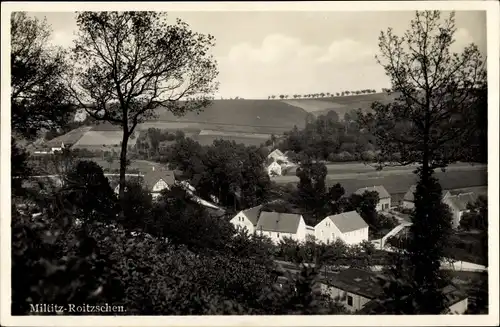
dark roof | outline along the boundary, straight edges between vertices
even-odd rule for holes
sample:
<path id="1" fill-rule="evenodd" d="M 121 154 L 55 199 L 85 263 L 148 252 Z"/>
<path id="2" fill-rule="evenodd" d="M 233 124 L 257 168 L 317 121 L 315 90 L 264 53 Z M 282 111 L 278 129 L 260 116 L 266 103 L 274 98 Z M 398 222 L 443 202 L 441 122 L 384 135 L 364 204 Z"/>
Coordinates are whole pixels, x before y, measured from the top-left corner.
<path id="1" fill-rule="evenodd" d="M 151 190 L 157 182 L 161 179 L 162 179 L 169 185 L 173 185 L 175 182 L 175 178 L 174 173 L 173 171 L 159 170 L 153 170 L 155 171 L 150 171 L 146 173 L 145 174 L 143 178 L 144 178 L 144 183 L 147 188 Z"/>
<path id="2" fill-rule="evenodd" d="M 260 205 L 242 211 L 242 213 L 251 221 L 254 226 L 258 224 L 257 223 L 259 219 L 260 211 L 261 211 L 262 205 Z"/>
<path id="3" fill-rule="evenodd" d="M 349 211 L 351 212 L 346 212 L 331 216 L 328 217 L 342 233 L 350 232 L 356 230 L 368 227 L 368 225 L 359 214 L 355 211 Z"/>
<path id="4" fill-rule="evenodd" d="M 261 212 L 256 228 L 257 230 L 277 232 L 288 233 L 296 233 L 301 219 L 301 215 L 297 214 L 293 214 L 272 212 Z"/>
<path id="5" fill-rule="evenodd" d="M 108 178 L 110 186 L 113 190 L 119 185 L 119 175 L 106 175 L 107 179 Z M 142 176 L 126 176 L 126 181 L 129 182 L 136 182 L 140 183 L 142 180 Z"/>
<path id="6" fill-rule="evenodd" d="M 475 202 L 477 198 L 473 192 L 469 193 L 454 195 L 448 197 L 448 201 L 450 201 L 458 210 L 462 211 L 467 209 L 467 204 Z"/>
<path id="7" fill-rule="evenodd" d="M 377 280 L 377 274 L 356 268 L 349 268 L 338 272 L 340 273 L 333 274 L 323 282 L 326 284 L 342 290 L 348 292 L 362 296 L 369 299 L 373 299 L 383 294 L 383 290 Z"/>
<path id="8" fill-rule="evenodd" d="M 469 297 L 453 285 L 450 284 L 442 289 L 443 292 L 446 298 L 448 308 L 457 303 Z M 359 314 L 369 314 L 378 308 L 380 304 L 377 301 L 373 300 L 365 304 L 362 309 L 357 312 Z"/>
<path id="9" fill-rule="evenodd" d="M 390 198 L 390 195 L 384 186 L 380 185 L 379 186 L 367 187 L 362 188 L 355 191 L 355 194 L 361 195 L 365 193 L 366 192 L 372 192 L 374 191 L 378 193 L 379 197 L 379 199 Z"/>
<path id="10" fill-rule="evenodd" d="M 403 200 L 409 202 L 414 202 L 414 194 L 416 191 L 416 185 L 411 185 L 409 189 L 405 194 Z M 447 193 L 451 191 L 443 190 L 442 191 L 442 194 L 443 198 L 446 194 Z"/>

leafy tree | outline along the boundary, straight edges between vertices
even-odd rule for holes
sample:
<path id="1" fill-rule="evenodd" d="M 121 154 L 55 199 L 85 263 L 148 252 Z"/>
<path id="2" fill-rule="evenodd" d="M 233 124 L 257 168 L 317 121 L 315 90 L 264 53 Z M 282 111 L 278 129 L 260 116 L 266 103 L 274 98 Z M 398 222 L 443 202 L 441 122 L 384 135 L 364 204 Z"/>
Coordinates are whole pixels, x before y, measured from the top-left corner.
<path id="1" fill-rule="evenodd" d="M 67 68 L 63 52 L 60 48 L 51 47 L 48 41 L 52 32 L 49 25 L 44 21 L 31 17 L 25 12 L 14 12 L 11 17 L 11 123 L 13 131 L 29 139 L 36 137 L 42 129 L 54 130 L 65 125 L 74 111 L 69 104 L 62 76 Z"/>
<path id="2" fill-rule="evenodd" d="M 65 186 L 60 192 L 77 208 L 82 212 L 81 218 L 90 219 L 96 219 L 100 218 L 108 221 L 116 216 L 116 198 L 114 193 L 109 184 L 109 180 L 104 176 L 102 168 L 93 161 L 79 161 L 68 173 L 65 177 Z"/>
<path id="3" fill-rule="evenodd" d="M 345 193 L 345 191 L 343 187 L 342 187 L 340 183 L 335 183 L 337 184 L 332 185 L 329 190 L 327 196 L 329 207 L 329 214 L 339 214 L 342 209 L 342 202 L 341 200 Z"/>
<path id="4" fill-rule="evenodd" d="M 29 158 L 29 154 L 24 149 L 17 145 L 15 139 L 11 136 L 11 189 L 13 194 L 18 195 L 24 195 L 23 183 L 30 175 L 32 170 L 28 163 Z"/>
<path id="5" fill-rule="evenodd" d="M 361 117 L 362 124 L 370 129 L 377 139 L 381 152 L 380 161 L 395 161 L 395 153 L 399 154 L 398 164 L 419 163 L 415 209 L 413 215 L 410 240 L 407 254 L 412 267 L 408 271 L 408 287 L 401 286 L 399 290 L 412 290 L 414 305 L 400 310 L 414 313 L 441 313 L 444 307 L 444 300 L 440 291 L 443 282 L 439 268 L 449 224 L 449 214 L 441 202 L 441 189 L 437 181 L 432 175 L 435 168 L 445 168 L 449 163 L 459 160 L 467 161 L 470 157 L 470 153 L 467 149 L 474 124 L 468 124 L 468 118 L 475 109 L 478 98 L 478 90 L 485 88 L 485 70 L 481 55 L 476 45 L 472 44 L 464 49 L 461 54 L 451 54 L 450 49 L 456 29 L 453 12 L 444 22 L 440 20 L 440 11 L 417 12 L 409 30 L 401 37 L 395 35 L 391 29 L 381 33 L 379 46 L 382 55 L 377 58 L 391 80 L 393 90 L 401 95 L 392 103 L 386 104 L 374 103 L 373 108 L 375 113 Z M 391 310 L 399 310 L 391 306 Z"/>
<path id="6" fill-rule="evenodd" d="M 118 217 L 118 221 L 127 229 L 132 230 L 138 230 L 142 231 L 146 230 L 147 222 L 146 217 L 150 216 L 153 205 L 152 197 L 149 191 L 145 189 L 139 180 L 128 180 L 125 185 L 125 189 L 124 200 L 122 204 L 122 211 Z"/>
<path id="7" fill-rule="evenodd" d="M 325 180 L 327 173 L 326 167 L 323 163 L 313 162 L 309 159 L 307 159 L 302 161 L 296 172 L 297 177 L 299 178 L 299 182 L 297 186 L 298 200 L 301 207 L 305 209 L 305 212 L 313 214 L 317 220 L 325 214 L 326 196 L 326 189 Z"/>
<path id="8" fill-rule="evenodd" d="M 179 116 L 187 112 L 200 110 L 210 103 L 210 95 L 218 88 L 214 80 L 217 75 L 216 63 L 209 54 L 209 50 L 214 46 L 214 37 L 193 32 L 186 23 L 179 20 L 173 26 L 166 23 L 166 13 L 154 12 L 81 12 L 77 14 L 78 38 L 73 49 L 75 68 L 70 77 L 70 86 L 72 99 L 96 120 L 103 121 L 120 126 L 123 132 L 120 159 L 120 188 L 119 197 L 123 202 L 128 142 L 136 127 L 139 123 L 154 116 L 154 109 L 161 107 Z"/>
<path id="9" fill-rule="evenodd" d="M 184 244 L 190 249 L 198 251 L 205 250 L 222 250 L 226 248 L 230 242 L 231 238 L 235 233 L 233 225 L 225 220 L 214 220 L 208 213 L 205 208 L 192 199 L 181 187 L 174 187 L 170 190 L 165 190 L 157 204 L 153 207 L 151 216 L 153 221 L 147 222 L 146 231 L 162 238 L 166 237 L 171 242 L 175 244 Z M 215 239 L 213 235 L 219 235 Z"/>
<path id="10" fill-rule="evenodd" d="M 378 215 L 376 210 L 376 206 L 379 201 L 379 197 L 377 192 L 372 192 L 368 191 L 360 195 L 354 193 L 350 197 L 343 210 L 346 211 L 356 210 L 365 221 L 368 224 L 373 228 L 377 229 L 379 224 L 378 223 Z"/>
<path id="11" fill-rule="evenodd" d="M 487 231 L 488 227 L 488 202 L 486 196 L 479 196 L 475 203 L 469 203 L 467 207 L 469 211 L 463 214 L 460 220 L 460 227 L 461 227 L 467 230 L 473 229 L 477 229 L 483 231 Z"/>

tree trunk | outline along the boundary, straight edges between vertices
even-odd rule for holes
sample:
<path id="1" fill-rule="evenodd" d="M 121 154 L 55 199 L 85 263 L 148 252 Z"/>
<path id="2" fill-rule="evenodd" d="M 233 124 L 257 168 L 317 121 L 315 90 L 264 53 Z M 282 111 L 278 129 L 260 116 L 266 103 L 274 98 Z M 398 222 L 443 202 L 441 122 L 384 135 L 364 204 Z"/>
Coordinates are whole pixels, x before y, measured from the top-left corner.
<path id="1" fill-rule="evenodd" d="M 123 135 L 121 147 L 120 160 L 120 174 L 119 181 L 120 179 L 119 186 L 119 196 L 121 202 L 122 200 L 123 203 L 124 197 L 125 179 L 127 155 L 128 135 L 128 131 L 129 130 L 125 129 L 123 131 Z"/>

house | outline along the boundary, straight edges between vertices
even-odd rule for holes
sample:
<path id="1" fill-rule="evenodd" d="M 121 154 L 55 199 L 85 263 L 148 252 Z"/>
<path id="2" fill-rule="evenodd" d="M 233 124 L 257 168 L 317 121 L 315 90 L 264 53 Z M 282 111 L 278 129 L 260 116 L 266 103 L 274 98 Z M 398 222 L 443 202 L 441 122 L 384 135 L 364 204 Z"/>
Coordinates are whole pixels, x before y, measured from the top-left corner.
<path id="1" fill-rule="evenodd" d="M 329 275 L 320 285 L 322 292 L 329 295 L 333 298 L 338 298 L 344 305 L 347 310 L 361 314 L 369 314 L 373 312 L 377 312 L 379 305 L 375 300 L 384 294 L 378 280 L 383 277 L 377 275 L 376 273 L 355 268 L 348 268 L 337 273 Z M 451 313 L 458 314 L 462 314 L 466 312 L 468 304 L 468 297 L 456 287 L 451 284 L 441 289 L 446 297 L 447 305 Z"/>
<path id="2" fill-rule="evenodd" d="M 263 205 L 259 205 L 245 210 L 240 211 L 237 215 L 229 221 L 236 227 L 246 228 L 251 235 L 255 232 L 255 228 L 259 219 L 260 211 Z"/>
<path id="3" fill-rule="evenodd" d="M 354 192 L 355 194 L 360 195 L 364 194 L 366 192 L 377 192 L 379 197 L 379 201 L 377 204 L 376 209 L 377 211 L 388 210 L 391 206 L 391 197 L 387 190 L 386 190 L 384 186 L 380 185 L 379 186 L 367 187 L 359 189 Z"/>
<path id="4" fill-rule="evenodd" d="M 294 214 L 271 212 L 261 212 L 256 227 L 257 232 L 261 235 L 269 236 L 274 243 L 279 243 L 281 239 L 287 237 L 301 242 L 305 241 L 307 232 L 305 222 L 301 214 Z"/>
<path id="5" fill-rule="evenodd" d="M 288 159 L 283 152 L 278 149 L 276 149 L 270 153 L 267 158 L 271 158 L 272 160 L 276 162 L 280 161 L 284 163 L 288 163 L 289 160 Z"/>
<path id="6" fill-rule="evenodd" d="M 413 209 L 414 207 L 414 194 L 416 190 L 416 185 L 412 185 L 409 189 L 405 194 L 403 198 L 402 207 L 405 209 Z M 443 190 L 442 194 L 443 198 L 443 200 L 450 196 L 451 194 L 449 191 Z"/>
<path id="7" fill-rule="evenodd" d="M 175 177 L 173 171 L 160 170 L 156 170 L 153 166 L 153 170 L 146 173 L 143 177 L 143 181 L 146 188 L 152 195 L 153 199 L 157 198 L 164 189 L 170 189 L 171 186 L 175 185 Z"/>
<path id="8" fill-rule="evenodd" d="M 268 175 L 272 177 L 273 176 L 281 176 L 282 174 L 282 167 L 275 161 L 274 161 L 268 165 L 267 168 Z"/>
<path id="9" fill-rule="evenodd" d="M 470 203 L 474 203 L 478 197 L 472 192 L 468 193 L 460 193 L 456 195 L 449 195 L 443 199 L 443 203 L 447 204 L 451 210 L 452 216 L 452 228 L 459 228 L 461 218 L 464 213 L 468 211 L 467 206 Z"/>
<path id="10" fill-rule="evenodd" d="M 369 227 L 360 215 L 355 211 L 349 211 L 351 212 L 346 212 L 335 215 L 329 216 L 324 219 L 315 226 L 315 234 L 316 240 L 325 243 L 333 242 L 339 239 L 343 241 L 347 244 L 357 244 L 368 240 L 368 231 Z"/>

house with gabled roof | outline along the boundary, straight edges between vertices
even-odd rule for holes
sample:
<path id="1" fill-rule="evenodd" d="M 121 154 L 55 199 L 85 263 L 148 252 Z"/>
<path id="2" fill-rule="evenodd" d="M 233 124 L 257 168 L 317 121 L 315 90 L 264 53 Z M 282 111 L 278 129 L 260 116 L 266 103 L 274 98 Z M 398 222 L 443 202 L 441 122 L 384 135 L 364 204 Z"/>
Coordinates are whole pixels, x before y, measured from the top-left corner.
<path id="1" fill-rule="evenodd" d="M 256 226 L 259 219 L 261 209 L 263 205 L 259 205 L 254 207 L 243 210 L 237 213 L 230 221 L 236 228 L 245 228 L 250 234 L 254 234 Z"/>
<path id="2" fill-rule="evenodd" d="M 351 211 L 329 216 L 324 219 L 315 226 L 315 236 L 317 241 L 325 243 L 331 243 L 337 240 L 341 240 L 347 244 L 358 244 L 364 241 L 368 241 L 368 232 L 369 226 L 356 211 Z"/>
<path id="3" fill-rule="evenodd" d="M 376 186 L 368 187 L 361 188 L 355 191 L 354 193 L 358 195 L 362 195 L 366 192 L 374 192 L 378 193 L 379 198 L 379 202 L 377 203 L 376 210 L 378 211 L 389 210 L 391 206 L 391 197 L 387 190 L 386 190 L 384 186 L 380 185 Z"/>
<path id="4" fill-rule="evenodd" d="M 256 232 L 268 237 L 275 243 L 279 243 L 284 238 L 290 238 L 300 242 L 302 242 L 306 240 L 307 231 L 306 224 L 301 214 L 295 214 L 272 212 L 263 211 L 260 214 L 256 227 Z"/>
<path id="5" fill-rule="evenodd" d="M 448 205 L 452 214 L 452 228 L 459 228 L 461 218 L 464 213 L 468 212 L 467 206 L 469 203 L 473 203 L 477 200 L 477 196 L 472 191 L 467 193 L 461 193 L 454 195 L 450 195 L 443 199 L 443 203 Z"/>
<path id="6" fill-rule="evenodd" d="M 409 189 L 405 194 L 403 198 L 402 207 L 405 209 L 413 209 L 415 205 L 414 204 L 414 194 L 416 190 L 416 185 L 411 185 Z M 442 194 L 443 200 L 452 194 L 448 191 L 443 189 Z"/>
<path id="7" fill-rule="evenodd" d="M 144 185 L 148 191 L 152 194 L 153 199 L 157 198 L 164 189 L 170 189 L 175 183 L 175 176 L 173 171 L 161 170 L 155 170 L 153 167 L 153 170 L 146 173 L 143 177 L 143 181 Z"/>

